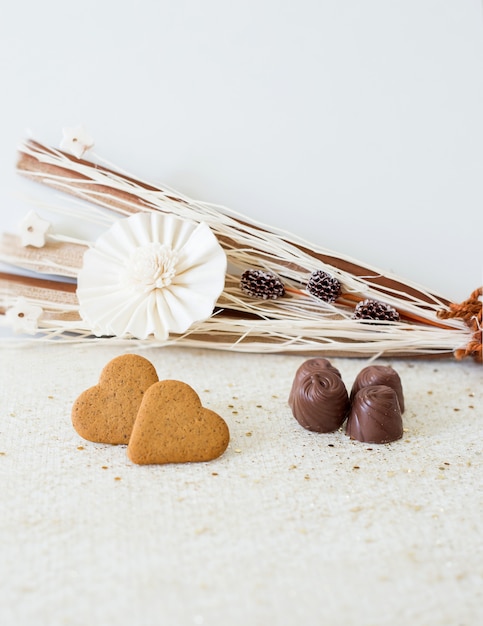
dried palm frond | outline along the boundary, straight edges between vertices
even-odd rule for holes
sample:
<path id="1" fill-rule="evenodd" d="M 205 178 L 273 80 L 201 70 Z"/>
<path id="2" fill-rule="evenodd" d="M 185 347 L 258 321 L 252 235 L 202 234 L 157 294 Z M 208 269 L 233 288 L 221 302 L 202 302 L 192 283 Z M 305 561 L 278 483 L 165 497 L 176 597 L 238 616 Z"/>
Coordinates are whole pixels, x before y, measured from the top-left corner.
<path id="1" fill-rule="evenodd" d="M 211 317 L 194 325 L 183 335 L 170 335 L 167 341 L 148 340 L 158 345 L 175 344 L 248 352 L 292 352 L 344 356 L 472 356 L 481 362 L 481 287 L 464 303 L 458 305 L 415 284 L 310 243 L 220 206 L 193 200 L 165 186 L 158 187 L 117 170 L 112 166 L 80 159 L 32 140 L 20 147 L 18 170 L 23 175 L 89 202 L 93 213 L 75 212 L 75 219 L 80 224 L 82 220 L 98 219 L 100 206 L 109 220 L 142 212 L 160 212 L 208 224 L 226 253 L 228 264 L 225 286 Z M 40 275 L 19 278 L 15 273 L 0 274 L 0 312 L 4 317 L 15 308 L 18 298 L 43 309 L 37 321 L 36 338 L 58 338 L 68 341 L 96 339 L 80 316 L 75 291 L 75 279 L 82 265 L 83 253 L 92 243 L 54 235 L 41 249 L 23 245 L 18 236 L 5 234 L 0 244 L 0 260 Z M 55 277 L 71 279 L 73 283 L 59 282 Z M 39 274 L 49 274 L 48 280 Z"/>

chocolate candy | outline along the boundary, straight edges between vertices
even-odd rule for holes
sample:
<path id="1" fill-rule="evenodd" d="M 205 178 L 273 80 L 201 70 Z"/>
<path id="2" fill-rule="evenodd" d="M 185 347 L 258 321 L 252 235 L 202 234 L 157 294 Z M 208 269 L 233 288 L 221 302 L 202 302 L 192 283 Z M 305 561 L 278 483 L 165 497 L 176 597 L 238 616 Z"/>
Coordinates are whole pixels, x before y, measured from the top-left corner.
<path id="1" fill-rule="evenodd" d="M 290 406 L 292 406 L 292 396 L 294 392 L 298 387 L 303 379 L 308 375 L 322 372 L 327 369 L 329 369 L 334 372 L 340 377 L 342 377 L 338 369 L 333 366 L 327 358 L 316 357 L 304 361 L 297 370 L 288 400 Z"/>
<path id="2" fill-rule="evenodd" d="M 334 372 L 340 377 L 342 377 L 338 369 L 334 367 L 328 359 L 319 357 L 315 357 L 307 360 L 299 367 L 296 373 L 296 377 L 298 375 L 302 376 L 308 373 L 309 374 L 323 370 L 327 368 Z"/>
<path id="3" fill-rule="evenodd" d="M 401 380 L 397 372 L 391 366 L 377 365 L 372 365 L 363 369 L 356 378 L 352 387 L 350 398 L 352 402 L 359 390 L 364 387 L 378 385 L 386 385 L 394 389 L 397 395 L 400 407 L 401 413 L 404 413 L 404 400 Z"/>
<path id="4" fill-rule="evenodd" d="M 374 385 L 361 388 L 353 398 L 345 433 L 353 439 L 363 442 L 380 444 L 395 441 L 403 436 L 403 427 L 400 406 L 396 391 L 387 385 Z"/>
<path id="5" fill-rule="evenodd" d="M 347 391 L 339 373 L 330 366 L 325 365 L 316 367 L 316 363 L 307 364 L 305 371 L 299 369 L 294 379 L 289 398 L 289 404 L 296 420 L 305 428 L 312 431 L 327 433 L 338 429 L 344 421 L 349 407 L 349 400 Z M 326 359 L 317 359 L 322 362 Z"/>

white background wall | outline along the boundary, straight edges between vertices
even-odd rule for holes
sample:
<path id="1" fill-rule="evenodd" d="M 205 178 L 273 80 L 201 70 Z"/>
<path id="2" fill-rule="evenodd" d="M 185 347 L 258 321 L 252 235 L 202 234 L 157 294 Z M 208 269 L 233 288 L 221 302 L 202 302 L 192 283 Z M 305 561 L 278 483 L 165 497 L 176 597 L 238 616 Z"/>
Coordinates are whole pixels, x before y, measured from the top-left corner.
<path id="1" fill-rule="evenodd" d="M 482 281 L 483 171 L 483 24 L 480 0 L 136 0 L 85 0 L 76 3 L 63 0 L 20 0 L 3 5 L 0 21 L 0 228 L 10 231 L 31 207 L 28 199 L 36 190 L 14 173 L 15 148 L 28 130 L 39 139 L 58 146 L 62 127 L 83 123 L 96 140 L 96 152 L 122 167 L 149 180 L 166 183 L 194 197 L 226 205 L 315 242 L 417 282 L 457 301 L 466 297 Z"/>

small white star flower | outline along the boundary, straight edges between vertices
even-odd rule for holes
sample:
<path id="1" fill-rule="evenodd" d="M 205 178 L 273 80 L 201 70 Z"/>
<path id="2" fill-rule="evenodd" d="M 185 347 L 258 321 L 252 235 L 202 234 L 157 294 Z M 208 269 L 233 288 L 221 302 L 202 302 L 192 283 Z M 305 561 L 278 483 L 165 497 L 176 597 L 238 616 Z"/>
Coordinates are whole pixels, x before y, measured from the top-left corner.
<path id="1" fill-rule="evenodd" d="M 11 307 L 6 311 L 5 315 L 7 322 L 13 329 L 15 333 L 35 334 L 38 329 L 38 321 L 44 310 L 39 306 L 31 304 L 24 297 L 19 297 L 15 305 Z"/>
<path id="2" fill-rule="evenodd" d="M 79 159 L 83 156 L 85 152 L 92 148 L 94 144 L 94 140 L 85 130 L 82 126 L 62 129 L 63 134 L 63 138 L 60 145 L 61 150 L 72 154 Z"/>
<path id="3" fill-rule="evenodd" d="M 30 246 L 40 248 L 44 246 L 46 242 L 47 236 L 51 226 L 51 223 L 37 215 L 34 211 L 30 211 L 19 224 L 20 230 L 21 245 L 25 247 Z"/>

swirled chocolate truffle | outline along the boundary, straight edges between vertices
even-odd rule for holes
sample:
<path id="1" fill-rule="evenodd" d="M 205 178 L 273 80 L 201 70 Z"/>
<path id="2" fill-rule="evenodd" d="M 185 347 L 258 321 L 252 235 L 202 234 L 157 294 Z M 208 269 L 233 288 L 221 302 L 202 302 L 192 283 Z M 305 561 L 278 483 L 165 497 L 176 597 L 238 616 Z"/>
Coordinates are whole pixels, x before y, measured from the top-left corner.
<path id="1" fill-rule="evenodd" d="M 292 406 L 292 397 L 294 392 L 298 387 L 303 379 L 308 375 L 319 373 L 327 369 L 331 370 L 341 378 L 341 375 L 338 369 L 334 367 L 328 359 L 319 357 L 315 357 L 304 361 L 299 367 L 296 372 L 288 401 L 290 406 Z"/>
<path id="2" fill-rule="evenodd" d="M 355 380 L 351 390 L 350 398 L 352 402 L 358 391 L 364 387 L 378 385 L 386 385 L 394 389 L 397 395 L 400 407 L 401 413 L 403 413 L 405 408 L 404 403 L 404 399 L 401 380 L 398 373 L 391 366 L 377 365 L 372 365 L 363 369 L 358 375 Z"/>
<path id="3" fill-rule="evenodd" d="M 289 404 L 296 420 L 305 428 L 312 431 L 325 433 L 337 430 L 345 420 L 349 407 L 348 393 L 340 375 L 327 366 L 311 373 L 309 372 L 304 375 L 299 375 L 295 377 L 289 399 Z"/>
<path id="4" fill-rule="evenodd" d="M 346 427 L 346 432 L 351 438 L 362 442 L 379 444 L 391 442 L 401 438 L 403 434 L 403 426 L 400 407 L 396 392 L 390 387 L 386 385 L 376 385 L 361 388 L 353 399 Z"/>

